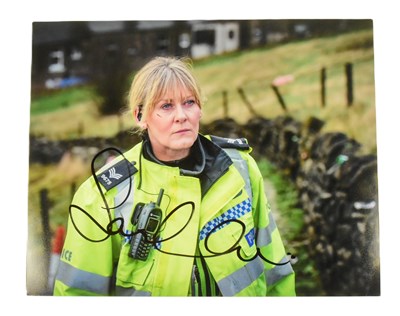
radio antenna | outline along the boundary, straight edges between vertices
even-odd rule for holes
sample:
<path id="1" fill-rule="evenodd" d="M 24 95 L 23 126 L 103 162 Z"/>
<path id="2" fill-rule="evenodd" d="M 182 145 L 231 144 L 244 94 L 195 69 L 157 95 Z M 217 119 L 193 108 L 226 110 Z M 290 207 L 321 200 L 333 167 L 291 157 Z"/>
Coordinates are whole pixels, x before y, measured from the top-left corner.
<path id="1" fill-rule="evenodd" d="M 157 199 L 157 203 L 155 203 L 159 206 L 160 206 L 164 191 L 165 190 L 161 188 Z"/>

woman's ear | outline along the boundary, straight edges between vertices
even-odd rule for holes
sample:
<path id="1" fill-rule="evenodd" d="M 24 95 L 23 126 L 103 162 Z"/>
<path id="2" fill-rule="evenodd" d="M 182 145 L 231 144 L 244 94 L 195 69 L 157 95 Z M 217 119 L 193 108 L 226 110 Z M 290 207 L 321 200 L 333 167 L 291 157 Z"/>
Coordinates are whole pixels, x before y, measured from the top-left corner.
<path id="1" fill-rule="evenodd" d="M 140 106 L 138 107 L 136 107 L 134 111 L 134 116 L 136 120 L 137 124 L 138 123 L 141 121 L 142 117 L 142 110 Z"/>
<path id="2" fill-rule="evenodd" d="M 136 107 L 134 111 L 134 115 L 136 122 L 141 128 L 145 129 L 147 126 L 147 125 L 142 119 L 142 112 L 141 107 Z"/>

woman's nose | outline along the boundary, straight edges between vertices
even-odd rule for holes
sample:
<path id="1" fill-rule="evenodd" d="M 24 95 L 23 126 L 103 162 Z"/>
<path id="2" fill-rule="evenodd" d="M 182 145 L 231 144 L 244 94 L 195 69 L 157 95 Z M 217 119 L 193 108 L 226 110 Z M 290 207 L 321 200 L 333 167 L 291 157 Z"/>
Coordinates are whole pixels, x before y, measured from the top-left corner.
<path id="1" fill-rule="evenodd" d="M 178 121 L 183 121 L 187 119 L 187 115 L 183 107 L 181 106 L 183 105 L 177 105 L 176 107 L 175 116 L 175 120 Z"/>

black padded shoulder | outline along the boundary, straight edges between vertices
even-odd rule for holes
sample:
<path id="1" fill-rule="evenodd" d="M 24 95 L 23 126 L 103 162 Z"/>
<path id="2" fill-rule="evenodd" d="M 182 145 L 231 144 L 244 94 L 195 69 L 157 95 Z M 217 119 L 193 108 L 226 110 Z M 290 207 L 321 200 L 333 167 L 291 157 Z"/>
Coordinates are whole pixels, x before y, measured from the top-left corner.
<path id="1" fill-rule="evenodd" d="M 124 159 L 112 165 L 99 174 L 97 176 L 98 181 L 104 186 L 107 191 L 111 189 L 117 185 L 130 177 L 135 174 L 138 170 L 134 167 L 134 163 L 132 163 L 125 159 Z"/>
<path id="2" fill-rule="evenodd" d="M 243 138 L 227 138 L 211 135 L 211 139 L 214 143 L 223 148 L 233 148 L 241 150 L 246 150 L 250 149 L 250 147 L 247 141 L 247 139 Z"/>

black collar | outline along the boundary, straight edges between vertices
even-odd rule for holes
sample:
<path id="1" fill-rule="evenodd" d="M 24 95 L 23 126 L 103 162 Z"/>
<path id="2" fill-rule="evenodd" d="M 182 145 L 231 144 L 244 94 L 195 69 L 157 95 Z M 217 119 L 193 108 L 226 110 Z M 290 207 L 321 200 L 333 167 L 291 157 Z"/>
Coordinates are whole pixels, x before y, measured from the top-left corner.
<path id="1" fill-rule="evenodd" d="M 230 158 L 223 149 L 205 137 L 199 134 L 191 149 L 188 157 L 177 161 L 161 161 L 155 157 L 151 145 L 148 135 L 144 135 L 143 140 L 143 154 L 144 158 L 159 164 L 175 167 L 179 167 L 181 175 L 188 176 L 199 177 L 201 184 L 202 196 L 204 196 L 209 189 L 228 169 L 232 162 Z"/>

